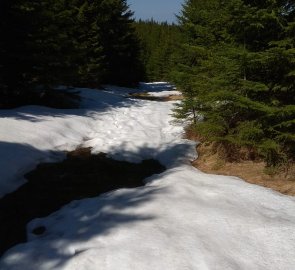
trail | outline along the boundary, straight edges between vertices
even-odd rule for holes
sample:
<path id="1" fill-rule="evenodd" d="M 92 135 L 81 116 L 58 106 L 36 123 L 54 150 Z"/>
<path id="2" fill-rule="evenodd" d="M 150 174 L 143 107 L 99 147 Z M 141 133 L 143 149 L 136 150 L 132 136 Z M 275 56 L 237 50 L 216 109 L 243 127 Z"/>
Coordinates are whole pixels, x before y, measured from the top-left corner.
<path id="1" fill-rule="evenodd" d="M 55 269 L 70 270 L 77 269 L 132 270 L 159 269 L 179 270 L 188 269 L 195 270 L 200 269 L 293 270 L 295 265 L 295 201 L 293 197 L 284 196 L 271 190 L 245 183 L 238 178 L 204 174 L 191 166 L 189 161 L 196 157 L 194 142 L 182 139 L 183 126 L 175 123 L 171 114 L 175 102 L 160 102 L 144 100 L 127 99 L 126 95 L 131 89 L 120 89 L 111 87 L 106 91 L 80 90 L 84 101 L 80 110 L 55 110 L 38 107 L 25 107 L 18 110 L 1 112 L 0 127 L 0 151 L 11 151 L 11 156 L 5 157 L 1 154 L 0 164 L 6 168 L 1 174 L 1 184 L 0 189 L 2 195 L 15 189 L 25 181 L 20 176 L 41 161 L 63 159 L 63 151 L 75 149 L 78 145 L 92 148 L 93 153 L 106 152 L 111 157 L 121 160 L 137 162 L 147 158 L 157 159 L 169 169 L 163 173 L 146 179 L 146 186 L 133 189 L 122 189 L 107 193 L 96 198 L 74 201 L 48 217 L 31 221 L 27 228 L 29 241 L 13 248 L 6 253 L 0 263 L 0 270 L 25 269 Z M 39 236 L 32 234 L 32 230 L 37 227 L 46 227 L 46 232 Z M 161 90 L 151 85 L 149 90 L 156 92 Z"/>

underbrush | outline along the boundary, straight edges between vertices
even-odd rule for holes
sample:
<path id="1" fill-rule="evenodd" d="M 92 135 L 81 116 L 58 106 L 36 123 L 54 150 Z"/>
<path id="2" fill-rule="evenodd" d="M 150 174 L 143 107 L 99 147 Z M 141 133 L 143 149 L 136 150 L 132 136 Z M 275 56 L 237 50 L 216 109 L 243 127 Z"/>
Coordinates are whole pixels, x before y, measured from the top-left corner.
<path id="1" fill-rule="evenodd" d="M 181 100 L 182 98 L 182 96 L 178 95 L 171 95 L 163 97 L 161 97 L 153 96 L 147 93 L 143 92 L 141 93 L 133 93 L 128 95 L 131 97 L 137 99 L 145 100 L 156 101 L 164 102 L 177 100 Z"/>
<path id="2" fill-rule="evenodd" d="M 259 185 L 273 189 L 287 195 L 295 195 L 295 164 L 293 160 L 289 160 L 285 162 L 280 163 L 275 166 L 268 166 L 263 157 L 256 148 L 239 147 L 233 144 L 221 142 L 211 142 L 205 141 L 193 128 L 188 128 L 186 131 L 186 138 L 192 140 L 200 142 L 197 147 L 198 157 L 192 164 L 199 169 L 207 173 L 235 176 L 239 177 L 250 183 Z"/>

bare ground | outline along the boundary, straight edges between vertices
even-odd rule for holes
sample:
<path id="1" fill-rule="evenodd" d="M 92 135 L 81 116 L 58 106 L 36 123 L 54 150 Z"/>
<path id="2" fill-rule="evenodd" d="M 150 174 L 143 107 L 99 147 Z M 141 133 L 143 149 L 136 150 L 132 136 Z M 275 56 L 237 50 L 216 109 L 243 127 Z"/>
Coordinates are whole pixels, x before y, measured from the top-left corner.
<path id="1" fill-rule="evenodd" d="M 265 163 L 261 161 L 248 161 L 230 162 L 223 160 L 219 157 L 217 153 L 214 154 L 210 152 L 210 149 L 206 149 L 206 146 L 199 146 L 197 150 L 198 150 L 199 158 L 192 162 L 193 166 L 194 166 L 204 172 L 222 175 L 237 176 L 249 183 L 258 185 L 266 187 L 287 195 L 295 196 L 295 168 L 294 164 L 288 169 L 282 169 L 277 172 L 272 173 L 267 171 L 265 167 Z"/>
<path id="2" fill-rule="evenodd" d="M 149 95 L 148 93 L 142 92 L 143 93 L 139 93 L 129 94 L 129 96 L 133 98 L 146 100 L 159 101 L 164 102 L 168 101 L 181 100 L 183 98 L 182 95 L 171 95 L 164 97 L 158 97 Z"/>
<path id="3" fill-rule="evenodd" d="M 258 160 L 247 160 L 229 161 L 217 152 L 214 148 L 212 144 L 208 144 L 202 143 L 197 146 L 197 150 L 199 158 L 192 162 L 192 165 L 202 171 L 208 173 L 221 175 L 236 176 L 249 183 L 259 185 L 268 188 L 270 188 L 283 194 L 288 195 L 295 196 L 295 164 L 289 164 L 286 166 L 276 170 L 270 168 L 266 168 L 265 162 Z M 186 135 L 187 138 L 192 140 L 199 141 L 198 136 L 188 131 Z"/>

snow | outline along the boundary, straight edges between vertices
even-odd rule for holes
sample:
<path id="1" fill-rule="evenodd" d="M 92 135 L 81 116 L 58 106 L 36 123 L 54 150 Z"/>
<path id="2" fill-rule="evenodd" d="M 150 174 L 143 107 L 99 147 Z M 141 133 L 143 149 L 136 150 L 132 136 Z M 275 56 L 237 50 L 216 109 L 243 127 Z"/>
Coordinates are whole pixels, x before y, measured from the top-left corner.
<path id="1" fill-rule="evenodd" d="M 182 93 L 179 91 L 174 90 L 170 90 L 170 91 L 152 92 L 148 92 L 149 95 L 157 97 L 165 97 L 173 95 L 178 96 L 180 96 Z"/>
<path id="2" fill-rule="evenodd" d="M 133 189 L 122 189 L 107 193 L 96 198 L 74 201 L 47 217 L 32 220 L 27 227 L 29 241 L 11 248 L 0 260 L 0 269 L 7 270 L 31 269 L 42 270 L 56 269 L 61 270 L 90 270 L 94 269 L 115 270 L 143 270 L 147 269 L 190 270 L 248 269 L 255 270 L 293 270 L 295 266 L 295 199 L 258 186 L 248 184 L 235 177 L 221 176 L 204 174 L 191 166 L 188 162 L 196 156 L 194 142 L 182 139 L 183 127 L 173 122 L 171 114 L 174 102 L 160 102 L 124 98 L 131 89 L 123 89 L 107 86 L 105 91 L 97 91 L 86 89 L 80 89 L 84 101 L 81 110 L 56 110 L 39 107 L 25 107 L 21 109 L 1 112 L 0 125 L 0 149 L 1 153 L 0 166 L 6 170 L 0 170 L 1 188 L 2 194 L 12 191 L 24 181 L 20 176 L 41 161 L 62 159 L 64 150 L 71 150 L 78 146 L 92 146 L 94 152 L 104 151 L 114 158 L 137 162 L 145 158 L 156 158 L 169 168 L 163 173 L 146 179 L 146 186 Z M 48 229 L 42 236 L 35 236 L 30 231 L 39 226 L 44 226 Z"/>
<path id="3" fill-rule="evenodd" d="M 175 90 L 176 88 L 175 86 L 169 83 L 165 82 L 161 82 L 145 83 L 141 82 L 139 85 L 139 89 L 142 90 L 150 92 L 152 92 L 157 91 L 155 92 L 166 90 L 166 91 L 171 90 Z"/>
<path id="4" fill-rule="evenodd" d="M 64 151 L 70 151 L 79 146 L 93 147 L 93 153 L 104 152 L 117 159 L 138 162 L 145 158 L 156 158 L 169 167 L 178 157 L 183 158 L 183 153 L 195 144 L 181 139 L 182 127 L 170 125 L 169 122 L 173 120 L 170 111 L 173 106 L 172 102 L 160 105 L 157 103 L 125 98 L 127 94 L 134 90 L 124 88 L 105 86 L 106 91 L 98 91 L 86 89 L 79 89 L 83 98 L 82 108 L 75 110 L 59 110 L 35 106 L 29 106 L 14 110 L 1 110 L 0 115 L 0 168 L 6 168 L 0 171 L 0 197 L 16 189 L 26 181 L 21 176 L 34 168 L 38 163 L 46 161 L 53 161 L 64 157 Z M 193 160 L 195 153 L 192 149 L 189 154 Z M 180 152 L 171 153 L 174 146 Z"/>

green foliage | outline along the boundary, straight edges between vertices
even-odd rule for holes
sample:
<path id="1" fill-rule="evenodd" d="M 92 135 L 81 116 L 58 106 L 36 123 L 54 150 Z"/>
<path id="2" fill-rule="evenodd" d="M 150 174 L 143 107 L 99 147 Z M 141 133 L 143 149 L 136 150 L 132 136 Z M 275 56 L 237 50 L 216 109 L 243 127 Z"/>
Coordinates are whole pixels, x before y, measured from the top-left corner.
<path id="1" fill-rule="evenodd" d="M 174 62 L 173 59 L 174 55 L 177 50 L 177 46 L 180 40 L 181 36 L 178 26 L 174 25 L 170 25 L 166 23 L 159 23 L 152 20 L 150 21 L 143 21 L 139 20 L 141 21 L 135 22 L 136 31 L 141 43 L 141 59 L 145 73 L 145 79 L 148 81 L 154 81 L 169 80 L 170 73 L 173 67 Z"/>
<path id="2" fill-rule="evenodd" d="M 294 134 L 295 76 L 295 37 L 294 32 L 295 4 L 291 1 L 250 1 L 234 0 L 228 1 L 208 0 L 188 0 L 183 7 L 182 13 L 179 17 L 182 31 L 185 35 L 179 55 L 177 68 L 173 72 L 175 82 L 184 93 L 185 98 L 181 105 L 176 110 L 176 115 L 180 118 L 186 118 L 192 110 L 202 116 L 195 125 L 201 135 L 208 140 L 229 143 L 238 147 L 254 147 L 265 159 L 269 166 L 277 164 L 288 159 L 294 159 L 295 145 Z"/>
<path id="3" fill-rule="evenodd" d="M 1 15 L 1 23 L 0 27 L 1 37 L 1 66 L 2 82 L 3 86 L 1 90 L 5 89 L 16 92 L 25 91 L 41 86 L 47 88 L 52 85 L 65 80 L 68 75 L 74 72 L 70 62 L 70 57 L 74 50 L 73 42 L 68 31 L 68 26 L 72 25 L 73 19 L 68 15 L 66 15 L 64 10 L 66 3 L 65 1 L 16 1 L 7 1 L 5 0 L 1 2 L 1 10 L 4 16 Z"/>
<path id="4" fill-rule="evenodd" d="M 87 84 L 112 83 L 127 85 L 137 83 L 142 75 L 142 70 L 139 58 L 140 49 L 138 40 L 133 25 L 133 21 L 131 18 L 133 14 L 129 9 L 125 1 L 117 0 L 105 0 L 103 1 L 85 1 L 79 10 L 78 21 L 80 31 L 79 34 L 79 42 L 82 49 L 82 55 L 81 62 L 79 66 L 79 72 L 83 81 Z"/>
<path id="5" fill-rule="evenodd" d="M 102 83 L 113 83 L 127 85 L 136 84 L 142 75 L 142 70 L 139 57 L 140 50 L 139 43 L 133 25 L 132 14 L 125 0 L 75 0 L 71 1 L 63 0 L 36 0 L 32 1 L 26 0 L 2 0 L 0 4 L 0 32 L 1 36 L 0 43 L 0 93 L 2 100 L 14 96 L 23 96 L 30 91 L 38 89 L 45 91 L 52 88 L 56 85 L 98 86 Z"/>

